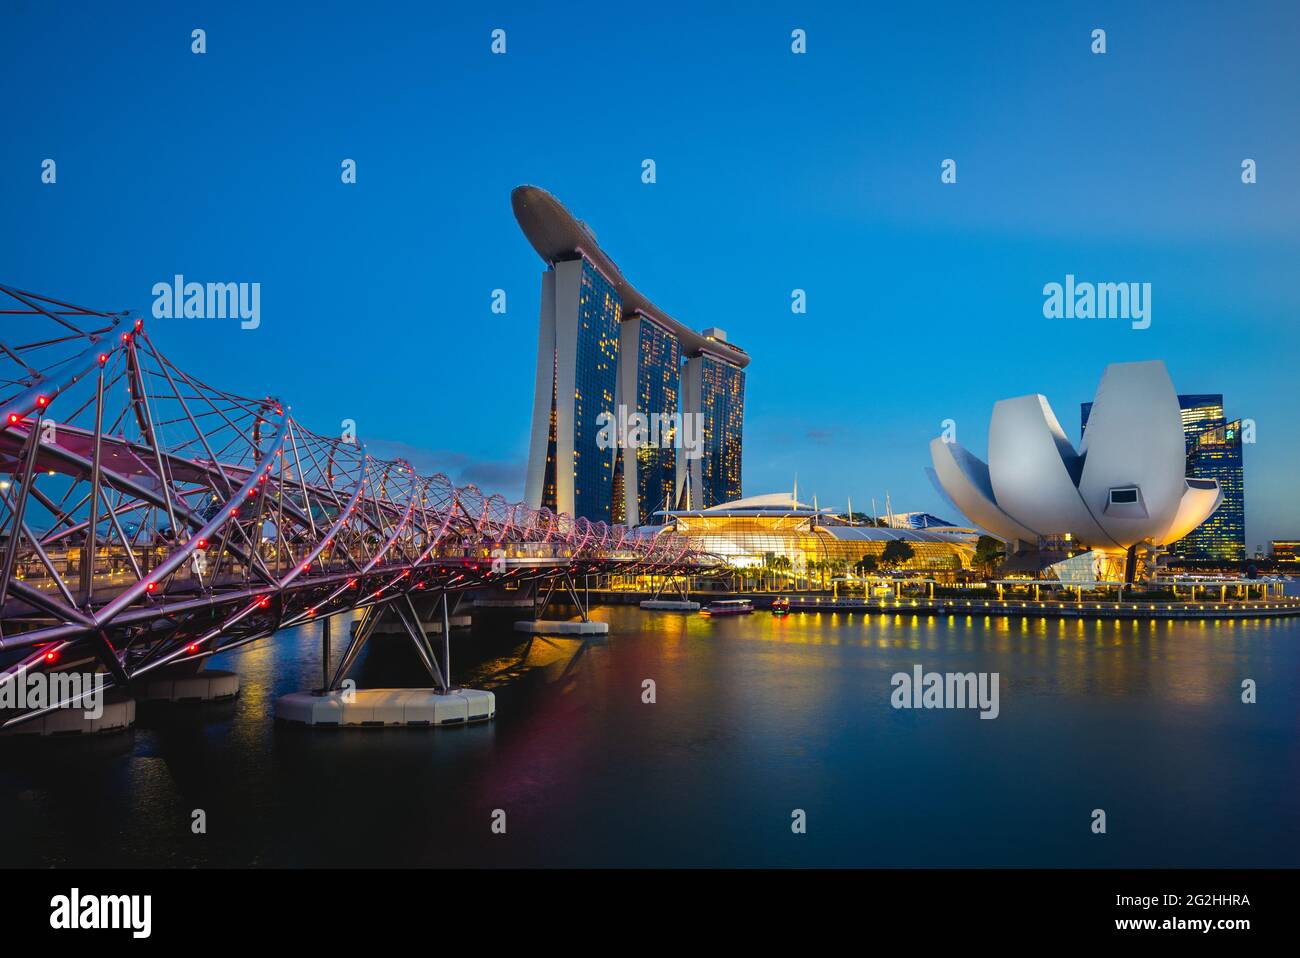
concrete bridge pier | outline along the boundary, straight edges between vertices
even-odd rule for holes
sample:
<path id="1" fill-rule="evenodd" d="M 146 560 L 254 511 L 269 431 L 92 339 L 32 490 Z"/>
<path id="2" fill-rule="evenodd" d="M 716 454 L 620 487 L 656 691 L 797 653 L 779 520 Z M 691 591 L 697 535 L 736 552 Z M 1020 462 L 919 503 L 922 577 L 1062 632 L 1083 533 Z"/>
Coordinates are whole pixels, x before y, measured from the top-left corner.
<path id="1" fill-rule="evenodd" d="M 639 608 L 647 610 L 674 611 L 698 611 L 701 604 L 690 599 L 689 584 L 689 577 L 665 575 L 660 580 L 650 599 L 640 601 Z M 666 591 L 670 594 L 677 594 L 679 598 L 663 598 Z"/>
<path id="2" fill-rule="evenodd" d="M 452 604 L 457 600 L 444 590 L 417 604 L 405 593 L 382 605 L 366 607 L 331 678 L 323 674 L 324 687 L 317 691 L 292 693 L 277 700 L 275 708 L 276 719 L 312 726 L 331 727 L 419 727 L 456 725 L 489 720 L 495 716 L 495 697 L 493 692 L 452 687 L 450 676 L 450 633 L 452 626 Z M 345 681 L 361 650 L 373 635 L 382 632 L 406 633 L 435 686 L 428 689 L 357 689 Z M 329 652 L 329 618 L 322 620 L 324 672 L 328 674 Z M 433 641 L 432 634 L 440 635 L 441 642 Z M 437 623 L 437 630 L 426 627 Z"/>
<path id="3" fill-rule="evenodd" d="M 240 688 L 238 673 L 204 667 L 205 660 L 178 661 L 149 676 L 147 680 L 137 682 L 134 691 L 137 701 L 144 703 L 162 702 L 175 703 L 191 703 L 225 701 L 236 697 Z"/>
<path id="4" fill-rule="evenodd" d="M 561 576 L 550 577 L 544 596 L 534 603 L 533 619 L 517 621 L 514 626 L 516 631 L 544 635 L 608 635 L 608 623 L 591 621 L 589 614 L 590 598 L 585 576 L 581 588 L 566 569 Z M 549 620 L 544 618 L 545 611 L 550 604 L 557 588 L 561 583 L 571 602 L 579 609 L 579 618 L 575 620 Z"/>

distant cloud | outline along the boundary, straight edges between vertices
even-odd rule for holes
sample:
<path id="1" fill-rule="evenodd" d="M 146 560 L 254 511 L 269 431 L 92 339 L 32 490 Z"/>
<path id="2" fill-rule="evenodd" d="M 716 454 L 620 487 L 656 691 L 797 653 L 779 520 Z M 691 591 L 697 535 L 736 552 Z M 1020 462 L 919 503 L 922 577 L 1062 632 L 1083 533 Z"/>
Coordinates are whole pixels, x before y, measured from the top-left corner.
<path id="1" fill-rule="evenodd" d="M 811 428 L 806 431 L 806 438 L 819 445 L 829 445 L 834 437 L 834 433 L 828 430 L 819 428 Z"/>
<path id="2" fill-rule="evenodd" d="M 477 459 L 460 452 L 420 448 L 401 441 L 379 439 L 366 439 L 365 444 L 369 454 L 381 459 L 402 459 L 408 462 L 421 474 L 444 473 L 457 485 L 473 483 L 486 494 L 500 493 L 508 499 L 515 500 L 522 498 L 525 463 L 515 460 L 487 460 Z"/>

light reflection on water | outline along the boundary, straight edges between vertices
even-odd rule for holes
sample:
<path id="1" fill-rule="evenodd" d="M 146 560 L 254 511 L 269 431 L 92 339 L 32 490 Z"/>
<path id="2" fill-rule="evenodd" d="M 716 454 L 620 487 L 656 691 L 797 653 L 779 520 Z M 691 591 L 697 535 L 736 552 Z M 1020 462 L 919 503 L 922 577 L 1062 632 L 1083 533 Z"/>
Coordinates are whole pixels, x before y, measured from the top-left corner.
<path id="1" fill-rule="evenodd" d="M 274 725 L 269 716 L 274 697 L 321 683 L 319 625 L 308 625 L 223 657 L 213 664 L 240 672 L 242 693 L 233 704 L 149 711 L 134 732 L 106 740 L 8 744 L 0 755 L 0 813 L 9 827 L 0 864 L 321 865 L 1292 865 L 1300 864 L 1300 814 L 1293 800 L 1300 770 L 1295 708 L 1300 620 L 1095 622 L 979 616 L 799 614 L 718 619 L 610 606 L 593 613 L 612 624 L 607 642 L 516 638 L 507 624 L 454 636 L 458 681 L 496 690 L 499 718 L 491 724 L 448 730 L 308 731 Z M 889 677 L 918 663 L 928 671 L 998 671 L 1001 717 L 981 722 L 974 712 L 893 710 Z M 379 639 L 360 665 L 360 685 L 422 684 L 415 661 L 398 639 Z M 487 826 L 493 808 L 507 810 L 509 834 L 494 837 Z M 1109 835 L 1090 834 L 1090 811 L 1107 809 Z M 789 832 L 794 808 L 808 812 L 808 835 Z M 1258 682 L 1259 704 L 1240 703 L 1241 681 Z M 208 834 L 192 835 L 189 814 L 206 810 Z M 642 703 L 643 680 L 656 681 L 656 704 Z M 346 630 L 335 626 L 335 661 Z"/>

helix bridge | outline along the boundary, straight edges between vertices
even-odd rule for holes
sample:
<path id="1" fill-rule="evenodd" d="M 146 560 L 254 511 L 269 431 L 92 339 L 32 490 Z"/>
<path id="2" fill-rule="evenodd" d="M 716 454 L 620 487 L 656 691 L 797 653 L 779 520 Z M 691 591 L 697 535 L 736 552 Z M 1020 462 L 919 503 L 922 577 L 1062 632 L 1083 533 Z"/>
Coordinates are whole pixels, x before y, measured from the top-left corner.
<path id="1" fill-rule="evenodd" d="M 534 595 L 564 590 L 582 606 L 579 583 L 592 575 L 639 574 L 663 576 L 707 574 L 718 560 L 690 549 L 683 538 L 663 530 L 630 528 L 532 508 L 438 474 L 422 475 L 407 461 L 372 457 L 359 440 L 312 433 L 279 396 L 247 397 L 223 390 L 169 360 L 140 320 L 0 285 L 0 561 L 0 687 L 34 670 L 92 669 L 109 686 L 126 689 L 161 671 L 180 669 L 294 626 L 343 614 L 359 623 L 334 680 L 346 672 L 366 634 L 382 617 L 407 629 L 439 688 L 451 683 L 446 648 L 441 656 L 420 625 L 438 601 L 445 617 L 450 597 L 471 590 L 494 589 Z M 72 702 L 56 702 L 38 710 L 0 712 L 6 726 Z"/>

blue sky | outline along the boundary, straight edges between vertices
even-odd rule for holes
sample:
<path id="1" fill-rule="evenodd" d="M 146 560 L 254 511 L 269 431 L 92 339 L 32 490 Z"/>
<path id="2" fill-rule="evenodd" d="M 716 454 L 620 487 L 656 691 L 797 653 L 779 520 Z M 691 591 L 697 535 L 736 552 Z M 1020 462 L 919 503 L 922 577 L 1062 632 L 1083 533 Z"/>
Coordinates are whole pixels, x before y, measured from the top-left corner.
<path id="1" fill-rule="evenodd" d="M 1079 412 L 1108 362 L 1164 358 L 1180 392 L 1224 392 L 1229 415 L 1254 417 L 1259 441 L 1247 450 L 1247 546 L 1297 533 L 1295 380 L 1300 344 L 1300 118 L 1300 13 L 1294 4 L 927 4 L 908 10 L 851 3 L 568 5 L 313 4 L 308 14 L 261 4 L 7 2 L 0 32 L 0 89 L 7 123 L 0 145 L 0 281 L 102 308 L 150 313 L 152 285 L 180 273 L 193 280 L 261 282 L 262 326 L 245 332 L 233 321 L 149 320 L 153 338 L 179 363 L 232 390 L 279 395 L 310 428 L 329 433 L 353 417 L 363 438 L 510 495 L 521 493 L 535 358 L 540 263 L 513 221 L 508 194 L 519 182 L 544 186 L 590 224 L 633 283 L 671 314 L 697 328 L 718 324 L 750 352 L 744 483 L 749 494 L 788 488 L 794 476 L 825 505 L 892 496 L 894 507 L 946 512 L 924 477 L 928 440 L 952 417 L 962 444 L 983 455 L 989 410 L 998 398 L 1042 391 L 1075 439 Z M 1135 331 L 1122 321 L 1043 319 L 1041 287 L 1069 273 L 1082 279 L 1152 283 L 1152 328 Z M 790 53 L 790 30 L 807 30 L 808 54 Z M 507 30 L 507 55 L 490 54 L 490 31 Z M 807 290 L 808 314 L 790 313 L 791 289 Z M 1107 30 L 1107 54 L 1089 52 L 1092 28 Z M 1241 184 L 1240 162 L 1257 160 L 1259 183 Z M 942 159 L 957 160 L 958 183 L 940 184 Z M 192 28 L 207 30 L 207 54 L 190 53 Z M 358 161 L 358 183 L 340 183 L 342 159 Z M 57 160 L 57 184 L 40 183 L 42 159 Z M 507 290 L 508 313 L 490 312 L 492 289 Z M 642 159 L 656 160 L 658 182 L 641 183 Z"/>

